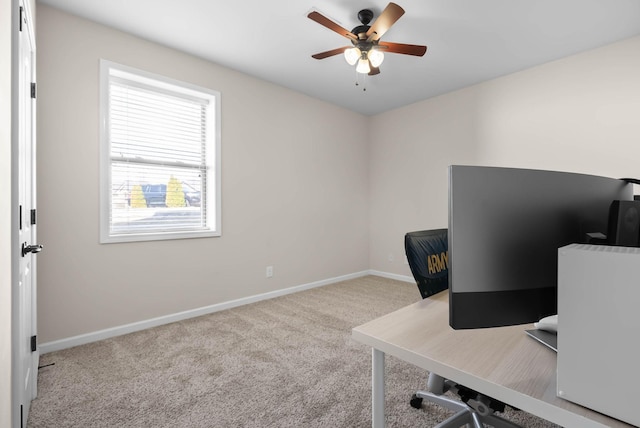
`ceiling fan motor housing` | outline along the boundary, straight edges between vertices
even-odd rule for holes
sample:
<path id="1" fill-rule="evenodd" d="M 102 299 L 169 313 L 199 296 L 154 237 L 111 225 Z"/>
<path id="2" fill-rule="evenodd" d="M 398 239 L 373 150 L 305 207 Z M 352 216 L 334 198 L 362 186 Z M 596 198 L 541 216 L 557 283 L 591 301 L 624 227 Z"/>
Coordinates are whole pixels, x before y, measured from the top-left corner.
<path id="1" fill-rule="evenodd" d="M 370 26 L 366 25 L 361 25 L 354 28 L 350 31 L 360 39 L 366 38 L 366 32 L 369 30 Z"/>
<path id="2" fill-rule="evenodd" d="M 354 27 L 351 32 L 360 38 L 363 38 L 365 33 L 369 30 L 370 26 L 368 25 L 372 20 L 374 15 L 372 11 L 368 9 L 364 9 L 358 12 L 358 18 L 362 25 Z"/>

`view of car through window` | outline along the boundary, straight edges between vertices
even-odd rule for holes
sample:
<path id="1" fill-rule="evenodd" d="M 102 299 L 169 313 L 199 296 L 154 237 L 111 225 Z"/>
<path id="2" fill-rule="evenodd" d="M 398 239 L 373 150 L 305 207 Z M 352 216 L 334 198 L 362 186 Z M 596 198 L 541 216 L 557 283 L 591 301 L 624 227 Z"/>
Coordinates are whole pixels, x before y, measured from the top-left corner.
<path id="1" fill-rule="evenodd" d="M 167 185 L 163 184 L 145 184 L 141 186 L 143 194 L 147 207 L 157 206 L 162 207 L 167 207 Z M 182 183 L 182 191 L 184 198 L 185 206 L 200 206 L 200 192 L 185 183 Z"/>

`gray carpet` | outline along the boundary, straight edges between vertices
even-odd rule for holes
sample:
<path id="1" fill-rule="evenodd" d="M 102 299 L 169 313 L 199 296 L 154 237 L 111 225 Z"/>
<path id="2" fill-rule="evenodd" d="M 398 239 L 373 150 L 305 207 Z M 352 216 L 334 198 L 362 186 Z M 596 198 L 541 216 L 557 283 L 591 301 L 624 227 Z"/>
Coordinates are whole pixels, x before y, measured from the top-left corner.
<path id="1" fill-rule="evenodd" d="M 42 355 L 41 365 L 56 364 L 39 369 L 39 395 L 32 404 L 27 427 L 371 427 L 370 348 L 351 340 L 351 328 L 419 300 L 419 293 L 414 285 L 373 276 L 369 276 L 281 297 L 74 348 Z M 449 416 L 449 412 L 426 402 L 419 411 L 410 407 L 408 402 L 412 392 L 425 386 L 426 372 L 392 357 L 386 357 L 386 397 L 387 427 L 432 427 Z M 504 416 L 526 427 L 556 427 L 523 412 L 508 411 Z"/>

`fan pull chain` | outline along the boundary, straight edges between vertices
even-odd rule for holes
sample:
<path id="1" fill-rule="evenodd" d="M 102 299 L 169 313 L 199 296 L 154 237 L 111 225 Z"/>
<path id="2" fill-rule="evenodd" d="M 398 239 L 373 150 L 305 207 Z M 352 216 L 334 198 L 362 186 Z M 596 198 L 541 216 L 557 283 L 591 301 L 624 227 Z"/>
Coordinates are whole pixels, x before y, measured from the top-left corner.
<path id="1" fill-rule="evenodd" d="M 367 75 L 356 72 L 356 79 L 355 86 L 360 86 L 359 80 L 359 76 L 362 75 L 363 77 L 362 76 L 363 83 L 362 81 L 363 88 L 363 92 L 366 92 L 367 88 L 366 87 L 366 79 Z"/>

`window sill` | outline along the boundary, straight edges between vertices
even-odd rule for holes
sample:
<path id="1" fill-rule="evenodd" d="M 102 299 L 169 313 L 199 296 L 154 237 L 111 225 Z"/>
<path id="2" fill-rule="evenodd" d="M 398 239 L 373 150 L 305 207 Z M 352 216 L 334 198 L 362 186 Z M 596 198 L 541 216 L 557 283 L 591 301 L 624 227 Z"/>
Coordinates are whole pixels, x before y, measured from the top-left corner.
<path id="1" fill-rule="evenodd" d="M 217 231 L 196 231 L 192 232 L 180 231 L 175 232 L 162 232 L 146 233 L 130 234 L 112 235 L 108 236 L 102 235 L 100 241 L 101 244 L 119 243 L 148 241 L 169 240 L 201 238 L 221 237 L 221 233 Z"/>

